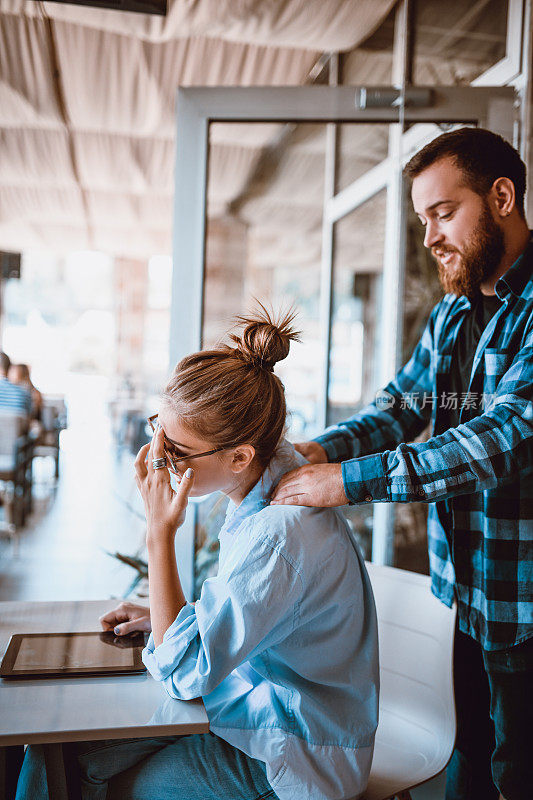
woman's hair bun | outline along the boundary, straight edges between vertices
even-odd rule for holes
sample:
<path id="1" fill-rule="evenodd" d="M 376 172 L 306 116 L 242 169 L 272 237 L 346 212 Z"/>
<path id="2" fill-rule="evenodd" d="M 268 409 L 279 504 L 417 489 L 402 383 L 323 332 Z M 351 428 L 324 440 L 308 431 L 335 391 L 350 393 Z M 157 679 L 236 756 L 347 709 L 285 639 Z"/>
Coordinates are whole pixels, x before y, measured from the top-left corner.
<path id="1" fill-rule="evenodd" d="M 264 305 L 257 301 L 259 309 L 249 316 L 239 316 L 235 319 L 237 324 L 243 326 L 241 334 L 230 334 L 230 338 L 236 346 L 236 350 L 243 361 L 269 371 L 273 371 L 274 365 L 288 356 L 291 341 L 299 341 L 299 332 L 292 327 L 296 314 L 293 310 L 280 314 L 276 317 L 266 309 Z"/>

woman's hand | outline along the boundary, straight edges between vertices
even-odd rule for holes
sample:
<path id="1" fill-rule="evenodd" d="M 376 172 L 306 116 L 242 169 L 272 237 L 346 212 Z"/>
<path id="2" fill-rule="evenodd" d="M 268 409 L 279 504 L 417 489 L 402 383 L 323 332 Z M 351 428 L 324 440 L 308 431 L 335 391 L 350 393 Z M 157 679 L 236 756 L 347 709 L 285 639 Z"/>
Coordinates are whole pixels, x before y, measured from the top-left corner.
<path id="1" fill-rule="evenodd" d="M 104 631 L 113 631 L 118 635 L 124 635 L 136 631 L 151 632 L 150 609 L 142 606 L 127 602 L 122 602 L 119 606 L 106 614 L 100 617 L 100 622 Z"/>
<path id="2" fill-rule="evenodd" d="M 188 469 L 182 478 L 178 489 L 175 493 L 171 486 L 169 473 L 167 468 L 153 469 L 153 459 L 161 458 L 165 459 L 162 428 L 158 426 L 151 442 L 140 449 L 135 462 L 136 482 L 143 499 L 147 522 L 147 537 L 149 541 L 153 539 L 167 538 L 174 535 L 178 527 L 183 524 L 189 495 L 193 485 L 194 474 L 192 469 Z"/>

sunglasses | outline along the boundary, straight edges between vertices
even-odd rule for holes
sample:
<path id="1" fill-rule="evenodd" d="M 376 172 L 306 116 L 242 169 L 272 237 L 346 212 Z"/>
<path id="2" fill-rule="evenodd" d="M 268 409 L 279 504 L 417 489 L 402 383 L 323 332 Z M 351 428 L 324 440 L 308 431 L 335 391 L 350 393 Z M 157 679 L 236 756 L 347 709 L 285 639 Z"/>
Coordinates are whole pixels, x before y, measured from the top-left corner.
<path id="1" fill-rule="evenodd" d="M 176 463 L 181 461 L 194 459 L 213 454 L 230 448 L 223 446 L 215 448 L 211 450 L 196 454 L 191 455 L 182 453 L 177 446 L 168 440 L 163 432 L 164 441 L 163 444 L 164 453 L 174 471 L 176 471 Z M 158 425 L 158 413 L 146 418 L 153 432 L 155 433 Z"/>

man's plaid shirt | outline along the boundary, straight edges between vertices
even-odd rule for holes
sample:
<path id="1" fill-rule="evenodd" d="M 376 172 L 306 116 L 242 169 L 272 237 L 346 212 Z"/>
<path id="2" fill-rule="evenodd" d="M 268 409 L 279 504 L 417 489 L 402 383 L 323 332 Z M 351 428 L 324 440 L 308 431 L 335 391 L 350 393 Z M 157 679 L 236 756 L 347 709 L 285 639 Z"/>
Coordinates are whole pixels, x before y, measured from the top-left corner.
<path id="1" fill-rule="evenodd" d="M 346 494 L 353 503 L 377 501 L 394 502 L 429 502 L 428 531 L 432 592 L 449 606 L 457 599 L 459 627 L 489 650 L 504 649 L 533 635 L 533 357 L 533 240 L 522 255 L 496 284 L 495 291 L 503 303 L 482 334 L 474 358 L 468 393 L 483 396 L 484 408 L 474 410 L 466 397 L 457 427 L 450 428 L 446 398 L 453 347 L 461 323 L 472 304 L 465 298 L 447 294 L 435 307 L 411 359 L 370 405 L 316 439 L 326 450 L 331 462 L 341 462 Z M 431 420 L 433 437 L 422 443 L 408 443 L 421 433 Z"/>

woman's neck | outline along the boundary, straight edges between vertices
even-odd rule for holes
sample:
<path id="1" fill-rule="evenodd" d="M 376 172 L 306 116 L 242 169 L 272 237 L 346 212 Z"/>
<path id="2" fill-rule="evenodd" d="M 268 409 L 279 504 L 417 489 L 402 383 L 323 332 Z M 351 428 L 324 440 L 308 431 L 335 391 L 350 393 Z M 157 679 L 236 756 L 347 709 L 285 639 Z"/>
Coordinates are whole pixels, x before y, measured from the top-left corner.
<path id="1" fill-rule="evenodd" d="M 245 470 L 237 475 L 235 486 L 229 490 L 224 493 L 238 506 L 259 480 L 264 470 L 260 464 L 253 464 Z"/>

